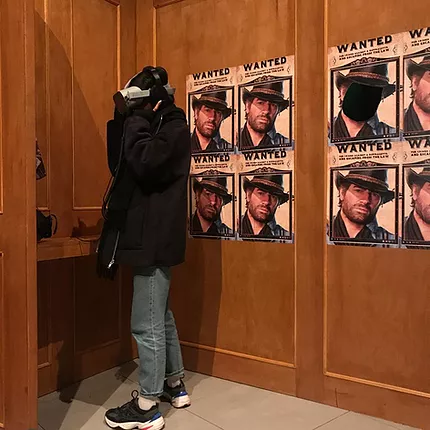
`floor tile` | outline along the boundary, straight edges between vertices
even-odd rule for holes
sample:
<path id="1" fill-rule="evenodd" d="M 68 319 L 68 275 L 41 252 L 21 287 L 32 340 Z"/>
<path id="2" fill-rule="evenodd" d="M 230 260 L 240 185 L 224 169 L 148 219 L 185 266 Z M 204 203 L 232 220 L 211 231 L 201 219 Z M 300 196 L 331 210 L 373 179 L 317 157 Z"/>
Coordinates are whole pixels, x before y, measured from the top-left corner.
<path id="1" fill-rule="evenodd" d="M 397 428 L 401 429 L 403 427 L 398 427 L 399 425 L 393 423 L 354 413 L 350 412 L 344 415 L 337 419 L 319 428 L 318 430 L 346 430 L 344 429 L 353 430 L 392 430 Z"/>
<path id="2" fill-rule="evenodd" d="M 207 397 L 203 397 L 193 401 L 190 411 L 225 430 L 236 430 L 242 428 L 248 430 L 259 430 L 267 428 L 274 430 L 284 430 L 288 428 L 296 430 L 311 430 L 345 413 L 346 412 L 338 409 L 301 400 L 293 397 L 285 396 L 237 384 L 232 385 Z"/>
<path id="3" fill-rule="evenodd" d="M 192 372 L 188 371 L 185 371 L 185 375 L 184 382 L 189 393 L 192 397 L 193 401 L 203 397 L 207 397 L 216 394 L 220 391 L 233 385 L 241 385 L 228 381 Z M 138 366 L 139 361 L 135 360 L 122 366 L 118 369 L 117 373 L 126 378 L 136 383 L 139 381 Z"/>
<path id="4" fill-rule="evenodd" d="M 87 426 L 88 422 L 92 422 L 101 417 L 103 423 L 104 412 L 109 408 L 118 406 L 130 400 L 132 391 L 138 389 L 138 385 L 127 379 L 123 382 L 117 379 L 114 371 L 111 372 L 105 372 L 102 378 L 98 375 L 59 393 L 54 393 L 44 397 L 39 400 L 39 421 L 44 430 L 75 430 L 83 428 Z"/>
<path id="5" fill-rule="evenodd" d="M 380 422 L 392 427 L 397 430 L 421 430 L 408 426 L 391 422 L 383 420 L 378 418 L 373 418 L 372 416 L 372 419 L 378 422 Z"/>
<path id="6" fill-rule="evenodd" d="M 167 403 L 160 403 L 160 409 L 166 420 L 167 428 L 178 430 L 259 430 L 263 429 L 278 430 L 292 429 L 298 430 L 419 430 L 413 428 L 349 412 L 307 401 L 228 381 L 191 372 L 186 372 L 185 383 L 192 397 L 192 406 L 185 410 L 176 410 Z M 90 378 L 59 393 L 54 393 L 39 399 L 39 430 L 108 430 L 104 422 L 104 415 L 107 409 L 119 406 L 130 400 L 132 391 L 138 389 L 138 362 L 135 361 Z"/>

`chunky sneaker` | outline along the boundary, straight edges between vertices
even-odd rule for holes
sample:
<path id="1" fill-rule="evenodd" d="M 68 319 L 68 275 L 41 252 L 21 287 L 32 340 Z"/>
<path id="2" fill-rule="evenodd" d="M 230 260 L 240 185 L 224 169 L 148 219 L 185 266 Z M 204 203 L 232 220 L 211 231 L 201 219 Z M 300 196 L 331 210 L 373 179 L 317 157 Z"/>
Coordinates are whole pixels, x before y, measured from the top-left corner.
<path id="1" fill-rule="evenodd" d="M 108 410 L 105 415 L 105 421 L 108 426 L 114 429 L 133 430 L 131 429 L 150 430 L 159 430 L 163 429 L 165 424 L 162 416 L 158 408 L 157 404 L 148 411 L 141 410 L 138 404 L 139 395 L 138 391 L 133 391 L 132 396 L 132 400 L 120 407 Z"/>
<path id="2" fill-rule="evenodd" d="M 170 402 L 173 407 L 178 408 L 183 408 L 187 407 L 191 405 L 191 401 L 190 397 L 187 392 L 184 384 L 182 380 L 179 386 L 173 388 L 168 385 L 166 380 L 164 387 L 164 391 L 163 396 Z"/>

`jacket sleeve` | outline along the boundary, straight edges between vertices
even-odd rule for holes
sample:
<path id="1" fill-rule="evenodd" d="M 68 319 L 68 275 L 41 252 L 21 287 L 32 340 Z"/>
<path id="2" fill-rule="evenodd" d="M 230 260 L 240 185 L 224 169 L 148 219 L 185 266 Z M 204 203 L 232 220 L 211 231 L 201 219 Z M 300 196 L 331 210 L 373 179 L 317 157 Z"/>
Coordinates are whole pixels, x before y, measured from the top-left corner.
<path id="1" fill-rule="evenodd" d="M 138 116 L 134 116 L 129 118 L 126 123 L 125 132 L 125 148 L 124 152 L 125 158 L 135 177 L 141 182 L 164 183 L 168 183 L 174 180 L 179 173 L 174 169 L 171 163 L 175 156 L 180 156 L 181 152 L 181 147 L 185 144 L 182 140 L 188 137 L 188 128 L 182 126 L 182 121 L 172 121 L 164 125 L 156 135 L 152 136 L 149 131 L 151 126 L 146 119 Z"/>

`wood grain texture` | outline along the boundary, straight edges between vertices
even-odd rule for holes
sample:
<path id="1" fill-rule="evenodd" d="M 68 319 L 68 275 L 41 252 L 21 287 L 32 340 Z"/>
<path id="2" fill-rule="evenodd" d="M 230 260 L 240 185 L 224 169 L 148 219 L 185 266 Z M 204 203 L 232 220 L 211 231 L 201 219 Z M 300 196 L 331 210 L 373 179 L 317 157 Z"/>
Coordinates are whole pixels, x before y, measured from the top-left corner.
<path id="1" fill-rule="evenodd" d="M 153 0 L 139 0 L 136 5 L 136 44 L 137 66 L 137 70 L 141 70 L 147 65 L 154 65 L 154 19 Z"/>
<path id="2" fill-rule="evenodd" d="M 151 0 L 151 3 L 153 3 L 153 7 L 158 8 L 167 6 L 171 5 L 175 3 L 178 3 L 184 0 Z"/>
<path id="3" fill-rule="evenodd" d="M 323 322 L 324 240 L 324 204 L 325 148 L 326 142 L 323 137 L 326 127 L 326 120 L 324 108 L 325 92 L 325 60 L 326 52 L 324 48 L 325 24 L 324 18 L 325 14 L 324 2 L 298 1 L 296 7 L 296 101 L 297 108 L 296 123 L 297 148 L 296 153 L 296 228 L 297 232 L 296 249 L 297 321 L 297 396 L 319 401 L 323 396 L 323 368 L 322 357 L 323 335 Z"/>
<path id="4" fill-rule="evenodd" d="M 56 1 L 48 0 L 47 6 L 48 60 L 48 74 L 47 95 L 50 108 L 48 114 L 49 134 L 48 138 L 51 143 L 47 157 L 50 161 L 47 179 L 49 181 L 52 198 L 50 202 L 50 209 L 58 218 L 59 223 L 56 237 L 71 237 L 73 228 L 72 197 L 73 184 L 72 179 L 73 166 L 72 159 L 72 29 L 71 21 L 72 0 Z"/>
<path id="5" fill-rule="evenodd" d="M 117 91 L 119 83 L 119 42 L 118 38 L 119 12 L 118 6 L 98 0 L 73 0 L 73 21 L 72 25 L 73 43 L 73 174 L 73 210 L 100 210 L 104 192 L 109 179 L 108 169 L 106 163 L 106 122 L 112 117 L 112 95 Z M 102 22 L 103 26 L 97 25 Z"/>
<path id="6" fill-rule="evenodd" d="M 328 371 L 418 391 L 430 393 L 430 372 L 426 358 L 430 350 L 430 342 L 425 329 L 430 321 L 430 312 L 428 300 L 430 296 L 430 286 L 428 282 L 430 269 L 426 263 L 427 257 L 423 251 L 409 250 L 393 250 L 389 256 L 383 250 L 361 249 L 357 248 L 346 251 L 335 247 L 329 249 L 328 328 Z M 379 267 L 388 264 L 383 274 L 378 270 L 370 270 L 371 261 L 379 261 Z M 351 261 L 354 261 L 353 273 L 351 273 Z M 409 261 L 405 271 L 405 260 Z"/>
<path id="7" fill-rule="evenodd" d="M 258 243 L 242 243 L 190 240 L 188 244 L 187 263 L 174 271 L 172 299 L 181 339 L 185 341 L 293 364 L 295 359 L 294 342 L 294 290 L 294 246 Z M 167 68 L 171 82 L 177 89 L 176 101 L 180 106 L 185 107 L 185 79 L 187 74 L 219 67 L 233 67 L 249 61 L 294 53 L 294 1 L 268 1 L 263 8 L 258 1 L 243 0 L 232 3 L 224 0 L 216 2 L 187 0 L 157 10 L 157 64 Z M 232 378 L 237 368 L 229 373 Z M 229 49 L 218 49 L 227 45 Z M 279 381 L 280 389 L 284 381 Z"/>
<path id="8" fill-rule="evenodd" d="M 4 423 L 5 417 L 5 409 L 4 411 L 5 401 L 4 379 L 5 377 L 5 353 L 4 344 L 5 346 L 4 327 L 5 322 L 4 319 L 4 310 L 5 306 L 4 295 L 4 263 L 3 254 L 4 253 L 0 252 L 0 343 L 1 347 L 0 354 L 0 423 Z"/>
<path id="9" fill-rule="evenodd" d="M 36 269 L 36 236 L 34 215 L 36 204 L 35 179 L 35 94 L 34 25 L 34 3 L 26 0 L 17 0 L 11 4 L 2 2 L 0 6 L 1 23 L 0 30 L 1 55 L 2 141 L 10 143 L 2 148 L 4 211 L 0 218 L 0 249 L 3 254 L 3 264 L 2 325 L 2 349 L 4 372 L 3 396 L 0 400 L 0 410 L 4 411 L 1 418 L 6 429 L 26 430 L 37 427 L 37 309 Z"/>
<path id="10" fill-rule="evenodd" d="M 231 355 L 227 355 L 219 352 L 187 346 L 183 346 L 182 349 L 184 361 L 187 363 L 187 369 L 204 374 L 245 384 L 289 395 L 295 395 L 296 389 L 296 384 L 295 369 L 261 362 Z"/>
<path id="11" fill-rule="evenodd" d="M 46 22 L 47 18 L 47 2 L 44 0 L 35 0 L 35 78 L 37 83 L 36 88 L 36 136 L 45 166 L 46 170 L 49 171 L 50 164 L 49 159 L 49 128 L 48 114 L 50 97 L 47 90 L 48 78 L 48 51 L 47 47 L 48 39 L 48 35 Z M 37 207 L 44 210 L 49 210 L 49 179 L 46 177 L 36 182 L 37 196 Z"/>
<path id="12" fill-rule="evenodd" d="M 95 270 L 96 264 L 96 258 L 94 257 L 76 259 L 74 263 L 74 287 L 75 291 L 74 300 L 75 314 L 74 318 L 75 324 L 75 354 L 97 348 L 113 342 L 118 342 L 120 337 L 121 291 L 120 279 L 118 276 L 115 282 L 103 280 L 98 277 Z M 87 287 L 91 284 L 91 288 Z"/>
<path id="13" fill-rule="evenodd" d="M 428 395 L 430 388 L 429 381 L 430 377 L 425 358 L 430 352 L 430 346 L 427 328 L 430 320 L 428 255 L 426 251 L 369 249 L 353 247 L 329 247 L 327 258 L 327 332 L 326 336 L 327 352 L 327 370 L 333 373 L 364 380 L 363 384 L 330 377 L 326 377 L 326 388 L 335 392 L 339 406 L 426 429 L 430 428 L 429 410 L 430 400 L 414 395 L 397 392 L 382 387 L 389 385 L 395 390 L 413 390 Z M 329 46 L 428 26 L 427 5 L 418 0 L 403 2 L 353 0 L 347 3 L 334 0 L 328 3 L 328 42 Z M 368 17 L 370 10 L 372 15 L 378 17 L 377 23 Z"/>
<path id="14" fill-rule="evenodd" d="M 101 227 L 101 198 L 107 184 L 107 169 L 105 145 L 105 122 L 112 117 L 113 109 L 112 95 L 136 72 L 137 43 L 136 22 L 136 0 L 107 1 L 103 0 L 74 0 L 59 2 L 48 0 L 43 4 L 38 0 L 46 18 L 39 14 L 35 21 L 39 27 L 36 49 L 40 63 L 46 61 L 46 94 L 40 89 L 40 98 L 45 98 L 47 103 L 38 103 L 40 125 L 47 121 L 47 132 L 50 143 L 48 155 L 51 161 L 47 179 L 51 190 L 50 209 L 58 216 L 59 228 L 55 237 L 38 244 L 40 307 L 40 342 L 39 394 L 43 395 L 66 386 L 131 359 L 137 355 L 130 333 L 130 314 L 132 283 L 127 271 L 115 283 L 103 282 L 96 278 L 94 254 L 97 240 Z M 47 309 L 47 294 L 50 290 L 50 310 Z"/>
<path id="15" fill-rule="evenodd" d="M 94 254 L 96 251 L 99 236 L 88 236 L 90 237 L 72 238 L 53 238 L 41 241 L 38 245 L 37 255 L 39 263 L 41 261 L 55 260 L 58 259 L 79 257 Z"/>

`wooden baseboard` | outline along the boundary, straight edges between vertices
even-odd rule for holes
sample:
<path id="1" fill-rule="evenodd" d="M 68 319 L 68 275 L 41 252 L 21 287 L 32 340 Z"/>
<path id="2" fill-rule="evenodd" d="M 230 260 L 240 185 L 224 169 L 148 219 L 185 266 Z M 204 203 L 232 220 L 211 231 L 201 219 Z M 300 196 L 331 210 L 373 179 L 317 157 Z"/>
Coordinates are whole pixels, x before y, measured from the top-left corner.
<path id="1" fill-rule="evenodd" d="M 256 387 L 288 395 L 296 395 L 296 376 L 295 369 L 288 366 L 255 360 L 237 355 L 226 354 L 215 349 L 201 348 L 183 343 L 182 350 L 185 368 L 188 370 Z"/>

